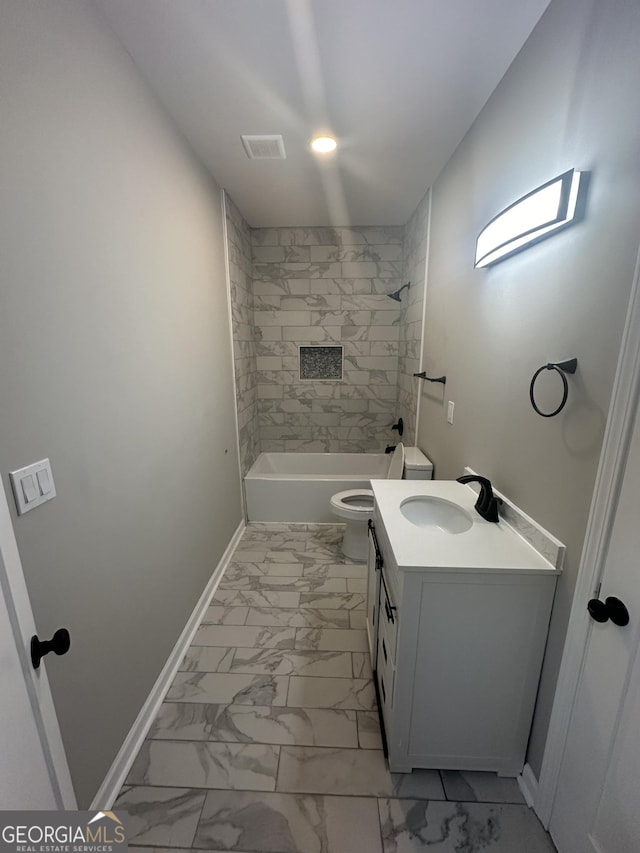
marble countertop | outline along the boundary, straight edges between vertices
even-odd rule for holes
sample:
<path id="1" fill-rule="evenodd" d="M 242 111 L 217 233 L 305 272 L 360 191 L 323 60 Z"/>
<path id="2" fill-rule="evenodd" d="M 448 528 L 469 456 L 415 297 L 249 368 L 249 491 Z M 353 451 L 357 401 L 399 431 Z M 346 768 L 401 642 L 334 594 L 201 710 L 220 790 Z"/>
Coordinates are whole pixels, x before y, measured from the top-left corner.
<path id="1" fill-rule="evenodd" d="M 452 481 L 371 480 L 379 515 L 383 522 L 398 567 L 403 570 L 445 570 L 451 568 L 473 571 L 493 572 L 542 573 L 558 574 L 561 570 L 561 564 L 551 562 L 509 523 L 502 518 L 499 523 L 487 522 L 473 509 L 478 495 L 468 486 Z M 419 527 L 407 520 L 400 510 L 401 502 L 416 496 L 429 496 L 443 499 L 458 505 L 471 514 L 472 524 L 470 529 L 462 533 L 452 534 L 435 527 Z"/>

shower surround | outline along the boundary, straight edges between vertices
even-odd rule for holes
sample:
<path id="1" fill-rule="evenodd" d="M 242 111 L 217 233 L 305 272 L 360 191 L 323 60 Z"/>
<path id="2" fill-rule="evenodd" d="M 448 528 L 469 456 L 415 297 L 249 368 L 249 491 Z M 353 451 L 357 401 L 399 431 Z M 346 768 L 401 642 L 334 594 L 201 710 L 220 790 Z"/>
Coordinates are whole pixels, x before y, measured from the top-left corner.
<path id="1" fill-rule="evenodd" d="M 410 221 L 412 240 L 407 254 L 403 227 L 334 227 L 250 228 L 227 194 L 226 198 L 231 302 L 238 409 L 240 451 L 243 477 L 261 452 L 379 452 L 399 438 L 390 428 L 400 415 L 406 421 L 405 444 L 414 442 L 417 381 L 410 375 L 418 366 L 424 287 L 425 205 L 423 201 Z M 300 346 L 342 346 L 343 368 L 342 379 L 300 379 Z M 412 288 L 403 292 L 401 304 L 387 296 L 409 280 Z"/>
<path id="2" fill-rule="evenodd" d="M 400 286 L 403 260 L 402 228 L 314 228 L 252 229 L 253 281 L 260 444 L 263 451 L 298 451 L 353 452 L 379 451 L 391 440 L 396 408 L 401 307 L 385 295 Z M 341 380 L 300 380 L 299 345 L 333 345 L 343 346 L 343 374 Z"/>

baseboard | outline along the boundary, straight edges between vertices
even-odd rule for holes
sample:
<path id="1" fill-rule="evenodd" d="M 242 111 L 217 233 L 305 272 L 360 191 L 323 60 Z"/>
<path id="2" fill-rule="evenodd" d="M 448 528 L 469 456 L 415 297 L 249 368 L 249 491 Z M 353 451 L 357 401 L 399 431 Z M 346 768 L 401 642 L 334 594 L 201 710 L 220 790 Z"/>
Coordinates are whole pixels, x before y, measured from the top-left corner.
<path id="1" fill-rule="evenodd" d="M 538 781 L 534 774 L 530 764 L 525 764 L 522 773 L 516 778 L 521 791 L 529 807 L 534 808 L 538 790 Z"/>
<path id="2" fill-rule="evenodd" d="M 243 520 L 239 525 L 214 571 L 154 685 L 124 741 L 117 755 L 90 806 L 91 810 L 110 810 L 118 794 L 164 698 L 192 641 L 206 609 L 245 529 L 245 524 Z"/>

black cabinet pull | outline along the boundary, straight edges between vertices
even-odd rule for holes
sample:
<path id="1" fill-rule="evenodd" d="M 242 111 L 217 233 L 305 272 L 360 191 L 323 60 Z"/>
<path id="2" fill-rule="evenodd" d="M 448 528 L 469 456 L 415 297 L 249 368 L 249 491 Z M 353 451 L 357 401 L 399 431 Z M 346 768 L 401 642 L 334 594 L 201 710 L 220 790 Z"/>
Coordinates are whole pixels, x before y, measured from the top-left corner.
<path id="1" fill-rule="evenodd" d="M 382 647 L 383 653 L 385 661 L 385 664 L 388 660 L 387 653 L 384 639 L 383 638 Z"/>
<path id="2" fill-rule="evenodd" d="M 66 628 L 61 628 L 56 631 L 51 640 L 41 641 L 36 634 L 31 638 L 31 658 L 32 664 L 35 669 L 39 668 L 42 657 L 52 652 L 58 655 L 64 655 L 70 650 L 71 641 L 69 632 Z"/>
<path id="3" fill-rule="evenodd" d="M 391 606 L 390 606 L 389 602 L 385 598 L 385 612 L 388 620 L 393 623 L 394 619 Z"/>
<path id="4" fill-rule="evenodd" d="M 393 624 L 395 623 L 393 612 L 398 608 L 390 604 L 390 600 L 383 572 L 381 570 L 381 576 L 382 582 L 384 589 L 385 599 L 384 603 L 385 613 L 388 621 Z"/>
<path id="5" fill-rule="evenodd" d="M 383 565 L 383 559 L 381 551 L 378 542 L 374 524 L 370 518 L 368 521 L 368 530 L 372 540 L 374 548 L 375 554 L 375 569 L 380 570 Z"/>

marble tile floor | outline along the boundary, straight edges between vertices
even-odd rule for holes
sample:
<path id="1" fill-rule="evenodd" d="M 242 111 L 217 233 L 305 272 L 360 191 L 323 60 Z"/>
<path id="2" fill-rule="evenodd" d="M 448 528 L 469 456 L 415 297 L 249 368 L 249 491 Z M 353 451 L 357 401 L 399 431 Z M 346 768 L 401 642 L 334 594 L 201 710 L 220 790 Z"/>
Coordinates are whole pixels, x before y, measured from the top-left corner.
<path id="1" fill-rule="evenodd" d="M 515 781 L 489 773 L 425 770 L 402 775 L 389 772 L 383 755 L 364 625 L 366 568 L 340 555 L 340 525 L 251 524 L 247 527 L 114 806 L 128 812 L 132 853 L 210 851 L 231 853 L 549 853 L 555 848 L 524 800 Z"/>

